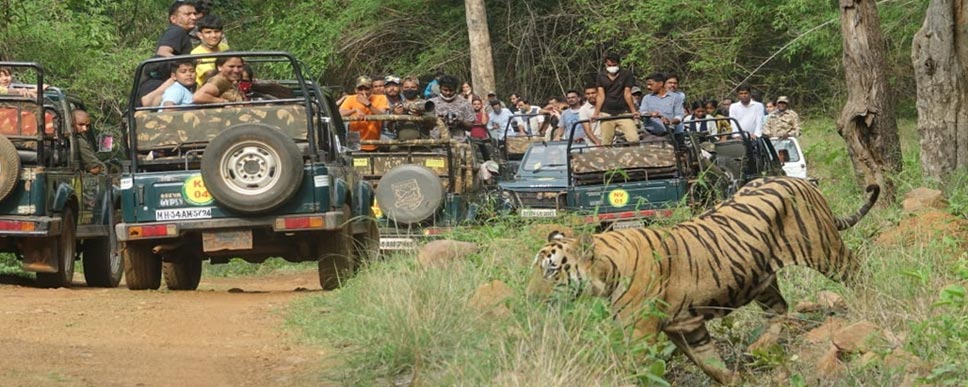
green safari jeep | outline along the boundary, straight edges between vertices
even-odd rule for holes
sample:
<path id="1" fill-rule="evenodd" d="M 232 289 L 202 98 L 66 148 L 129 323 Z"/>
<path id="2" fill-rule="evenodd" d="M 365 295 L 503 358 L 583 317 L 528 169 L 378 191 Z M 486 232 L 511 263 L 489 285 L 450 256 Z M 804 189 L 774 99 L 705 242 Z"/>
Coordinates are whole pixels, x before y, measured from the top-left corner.
<path id="1" fill-rule="evenodd" d="M 345 141 L 345 129 L 332 99 L 304 77 L 298 61 L 287 52 L 239 52 L 151 59 L 141 63 L 136 74 L 150 73 L 143 68 L 188 59 L 228 57 L 242 57 L 260 77 L 241 102 L 184 105 L 173 108 L 143 107 L 131 109 L 127 117 L 130 158 L 122 165 L 121 191 L 122 221 L 117 227 L 120 249 L 126 265 L 126 285 L 131 289 L 158 289 L 163 274 L 169 290 L 195 290 L 199 284 L 203 259 L 218 264 L 236 257 L 258 264 L 270 257 L 281 257 L 291 262 L 318 261 L 320 286 L 325 289 L 337 288 L 361 261 L 376 257 L 380 235 L 371 211 L 374 191 L 353 170 L 341 144 Z M 138 91 L 136 86 L 130 97 L 131 106 L 136 106 Z"/>
<path id="2" fill-rule="evenodd" d="M 38 284 L 47 287 L 71 287 L 76 259 L 82 258 L 85 279 L 89 287 L 117 287 L 124 272 L 116 250 L 112 226 L 117 220 L 118 200 L 113 182 L 116 177 L 103 168 L 95 175 L 82 168 L 80 156 L 82 146 L 92 151 L 91 139 L 73 133 L 73 109 L 83 109 L 81 102 L 57 87 L 43 88 L 44 69 L 38 63 L 0 62 L 0 66 L 10 68 L 19 75 L 36 79 L 36 83 L 13 85 L 0 95 L 0 213 L 0 251 L 14 253 L 21 259 L 25 270 L 36 273 Z"/>

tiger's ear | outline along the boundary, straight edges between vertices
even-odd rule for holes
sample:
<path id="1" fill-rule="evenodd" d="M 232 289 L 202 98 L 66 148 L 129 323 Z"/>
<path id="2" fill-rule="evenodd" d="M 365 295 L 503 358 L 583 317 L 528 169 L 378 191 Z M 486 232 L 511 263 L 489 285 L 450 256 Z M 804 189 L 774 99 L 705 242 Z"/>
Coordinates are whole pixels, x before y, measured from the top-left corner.
<path id="1" fill-rule="evenodd" d="M 563 239 L 566 237 L 565 234 L 559 231 L 555 230 L 550 233 L 547 238 L 547 241 L 550 242 L 558 241 Z"/>

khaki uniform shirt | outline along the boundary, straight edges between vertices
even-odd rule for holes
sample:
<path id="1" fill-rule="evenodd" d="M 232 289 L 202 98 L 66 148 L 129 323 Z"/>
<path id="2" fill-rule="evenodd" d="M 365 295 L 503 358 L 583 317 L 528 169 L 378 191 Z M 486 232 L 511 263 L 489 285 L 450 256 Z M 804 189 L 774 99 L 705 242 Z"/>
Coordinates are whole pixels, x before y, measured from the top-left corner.
<path id="1" fill-rule="evenodd" d="M 801 133 L 800 125 L 797 113 L 788 109 L 782 112 L 778 110 L 770 113 L 763 130 L 763 134 L 768 137 L 798 137 Z"/>

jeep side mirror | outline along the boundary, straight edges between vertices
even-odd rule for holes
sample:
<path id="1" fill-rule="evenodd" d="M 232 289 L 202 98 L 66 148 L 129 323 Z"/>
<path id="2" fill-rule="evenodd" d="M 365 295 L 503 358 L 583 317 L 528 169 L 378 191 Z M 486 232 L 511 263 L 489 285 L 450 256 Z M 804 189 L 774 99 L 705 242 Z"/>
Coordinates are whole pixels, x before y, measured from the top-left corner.
<path id="1" fill-rule="evenodd" d="M 107 134 L 103 134 L 98 137 L 98 153 L 105 153 L 113 151 L 113 135 Z"/>

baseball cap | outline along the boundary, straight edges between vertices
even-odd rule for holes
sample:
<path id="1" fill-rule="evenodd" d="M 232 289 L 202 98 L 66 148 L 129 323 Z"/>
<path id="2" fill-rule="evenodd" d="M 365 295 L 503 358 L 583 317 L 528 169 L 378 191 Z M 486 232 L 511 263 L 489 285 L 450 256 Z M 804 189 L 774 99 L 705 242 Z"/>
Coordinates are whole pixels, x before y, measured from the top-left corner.
<path id="1" fill-rule="evenodd" d="M 355 87 L 359 88 L 360 86 L 372 87 L 372 80 L 369 76 L 362 75 L 356 78 Z"/>
<path id="2" fill-rule="evenodd" d="M 637 93 L 641 94 L 642 92 L 641 88 L 637 87 L 639 86 L 635 86 L 631 88 L 631 94 L 635 94 Z"/>
<path id="3" fill-rule="evenodd" d="M 384 80 L 385 84 L 389 84 L 393 83 L 398 85 L 401 84 L 401 80 L 399 77 L 392 75 L 387 75 Z"/>
<path id="4" fill-rule="evenodd" d="M 776 103 L 788 103 L 789 105 L 789 100 L 787 96 L 781 96 L 777 98 Z"/>
<path id="5" fill-rule="evenodd" d="M 490 91 L 485 95 L 488 96 L 496 96 L 496 92 L 492 91 Z"/>

